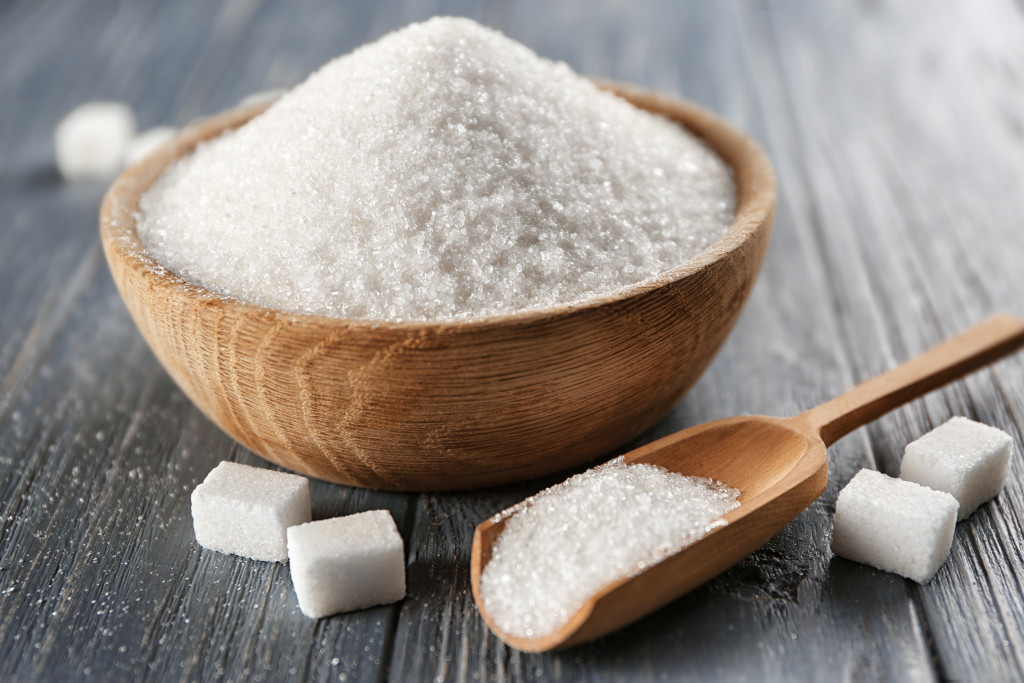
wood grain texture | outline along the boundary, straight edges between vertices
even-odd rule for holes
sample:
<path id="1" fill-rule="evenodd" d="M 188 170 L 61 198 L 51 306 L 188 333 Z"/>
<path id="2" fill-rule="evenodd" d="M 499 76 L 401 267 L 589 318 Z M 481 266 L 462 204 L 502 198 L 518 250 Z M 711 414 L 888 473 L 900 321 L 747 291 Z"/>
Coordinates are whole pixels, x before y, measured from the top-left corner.
<path id="1" fill-rule="evenodd" d="M 481 487 L 538 477 L 595 459 L 642 434 L 658 421 L 699 378 L 733 327 L 758 275 L 770 235 L 776 200 L 774 176 L 767 158 L 752 140 L 705 109 L 638 87 L 608 83 L 604 86 L 644 108 L 678 122 L 706 141 L 732 169 L 737 191 L 736 219 L 723 237 L 697 257 L 646 282 L 579 303 L 541 310 L 448 323 L 363 321 L 284 313 L 216 295 L 167 271 L 148 254 L 135 231 L 139 200 L 166 167 L 200 144 L 259 115 L 266 106 L 234 109 L 201 122 L 117 178 L 106 197 L 100 215 L 102 242 L 113 277 L 138 327 L 165 368 L 202 411 L 231 436 L 271 461 L 304 474 L 345 484 L 392 490 L 438 490 Z"/>
<path id="2" fill-rule="evenodd" d="M 471 559 L 471 580 L 475 603 L 488 627 L 506 643 L 526 652 L 542 652 L 578 645 L 606 635 L 632 623 L 709 581 L 758 549 L 824 493 L 828 477 L 826 447 L 855 429 L 914 399 L 1019 350 L 1024 344 L 1024 320 L 1006 314 L 996 315 L 888 371 L 866 381 L 838 397 L 791 418 L 745 416 L 722 419 L 688 428 L 624 454 L 625 463 L 654 465 L 679 474 L 719 481 L 738 491 L 739 506 L 720 518 L 724 525 L 714 529 L 690 545 L 635 574 L 609 583 L 583 602 L 567 622 L 550 633 L 533 637 L 518 636 L 505 632 L 488 614 L 480 580 L 504 528 L 518 512 L 514 509 L 480 523 L 475 530 Z M 563 520 L 570 528 L 575 520 Z"/>
<path id="3" fill-rule="evenodd" d="M 585 643 L 618 630 L 695 589 L 756 550 L 824 492 L 828 470 L 825 447 L 813 426 L 804 419 L 788 420 L 759 416 L 722 419 L 681 431 L 625 454 L 626 463 L 652 464 L 685 475 L 712 478 L 739 490 L 739 507 L 722 517 L 724 524 L 700 540 L 631 577 L 612 582 L 583 603 L 569 621 L 551 633 L 537 637 L 516 636 L 503 631 L 488 615 L 480 584 L 483 571 L 491 559 L 493 547 L 512 516 L 485 520 L 475 530 L 471 560 L 471 575 L 474 598 L 482 617 L 493 632 L 515 648 L 529 652 L 542 652 Z M 563 520 L 570 527 L 574 520 Z"/>
<path id="4" fill-rule="evenodd" d="M 220 459 L 261 463 L 202 416 L 149 353 L 107 273 L 95 226 L 104 186 L 61 186 L 52 165 L 51 134 L 59 117 L 85 99 L 118 98 L 135 106 L 141 125 L 178 124 L 228 108 L 253 90 L 293 85 L 319 64 L 391 29 L 440 13 L 471 16 L 584 73 L 638 83 L 685 97 L 717 111 L 763 144 L 778 174 L 780 191 L 776 227 L 759 281 L 729 341 L 684 400 L 629 448 L 708 420 L 749 413 L 794 416 L 1001 309 L 1022 314 L 1024 216 L 1024 14 L 1013 0 L 827 2 L 474 2 L 458 0 L 381 0 L 372 4 L 252 0 L 113 3 L 102 0 L 14 0 L 0 4 L 0 410 L 0 680 L 268 680 L 362 681 L 967 680 L 1010 681 L 1024 679 L 1024 470 L 1017 452 L 1005 492 L 958 526 L 951 558 L 926 587 L 831 556 L 829 542 L 835 494 L 861 466 L 896 474 L 904 444 L 957 413 L 991 423 L 1021 439 L 1024 429 L 1024 362 L 1014 357 L 887 416 L 830 447 L 829 485 L 821 498 L 753 555 L 704 586 L 621 632 L 567 651 L 531 655 L 510 650 L 490 633 L 472 604 L 468 570 L 473 529 L 480 521 L 555 481 L 556 477 L 477 492 L 416 494 L 381 493 L 313 481 L 314 516 L 391 508 L 408 547 L 409 596 L 397 604 L 310 623 L 297 611 L 286 570 L 201 552 L 191 537 L 187 494 Z"/>

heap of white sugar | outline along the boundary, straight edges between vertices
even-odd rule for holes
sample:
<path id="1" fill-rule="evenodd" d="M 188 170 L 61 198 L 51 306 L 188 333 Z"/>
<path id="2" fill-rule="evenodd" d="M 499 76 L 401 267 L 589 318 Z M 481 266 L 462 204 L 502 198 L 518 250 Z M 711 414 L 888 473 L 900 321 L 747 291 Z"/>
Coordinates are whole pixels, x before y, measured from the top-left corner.
<path id="1" fill-rule="evenodd" d="M 519 637 L 542 637 L 562 627 L 592 595 L 612 582 L 637 573 L 674 553 L 725 523 L 720 518 L 738 506 L 738 491 L 712 480 L 681 475 L 650 464 L 627 465 L 622 457 L 580 474 L 527 500 L 507 523 L 493 548 L 493 555 L 481 574 L 480 591 L 485 610 L 503 632 Z"/>
<path id="2" fill-rule="evenodd" d="M 648 279 L 693 257 L 722 236 L 734 220 L 735 188 L 727 166 L 703 144 L 676 125 L 603 92 L 565 65 L 542 59 L 526 47 L 467 19 L 438 18 L 403 29 L 329 63 L 243 128 L 212 141 L 168 170 L 141 201 L 138 230 L 143 243 L 158 261 L 180 275 L 224 295 L 277 309 L 339 317 L 391 320 L 437 320 L 497 314 L 570 302 Z"/>

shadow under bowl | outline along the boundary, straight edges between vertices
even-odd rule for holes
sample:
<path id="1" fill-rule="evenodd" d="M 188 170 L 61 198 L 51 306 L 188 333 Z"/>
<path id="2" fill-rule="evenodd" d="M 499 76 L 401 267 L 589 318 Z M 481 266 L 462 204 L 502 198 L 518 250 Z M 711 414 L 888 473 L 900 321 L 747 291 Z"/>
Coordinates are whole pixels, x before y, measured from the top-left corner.
<path id="1" fill-rule="evenodd" d="M 737 187 L 736 220 L 724 236 L 697 257 L 648 281 L 581 302 L 540 310 L 451 322 L 391 322 L 338 319 L 273 310 L 224 297 L 187 281 L 158 264 L 138 239 L 135 217 L 140 199 L 168 166 L 203 142 L 246 123 L 269 105 L 233 109 L 200 122 L 121 175 L 107 192 L 100 215 L 101 240 L 113 278 L 138 328 L 170 375 L 204 414 L 235 439 L 272 462 L 307 475 L 348 485 L 395 490 L 468 489 L 529 479 L 576 466 L 618 448 L 652 427 L 692 386 L 712 360 L 737 319 L 758 274 L 770 236 L 777 189 L 769 160 L 751 139 L 715 115 L 695 105 L 634 86 L 604 82 L 602 86 L 642 108 L 674 120 L 704 140 L 732 168 Z"/>

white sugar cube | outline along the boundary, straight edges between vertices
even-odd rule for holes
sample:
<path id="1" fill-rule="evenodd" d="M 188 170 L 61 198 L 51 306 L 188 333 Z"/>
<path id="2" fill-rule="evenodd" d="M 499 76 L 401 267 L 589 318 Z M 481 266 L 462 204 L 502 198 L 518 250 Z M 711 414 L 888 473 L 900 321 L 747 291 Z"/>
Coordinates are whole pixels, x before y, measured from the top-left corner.
<path id="1" fill-rule="evenodd" d="M 205 548 L 259 560 L 284 562 L 288 560 L 286 528 L 311 521 L 311 507 L 308 480 L 301 476 L 229 462 L 221 462 L 192 493 L 191 500 L 195 533 L 198 543 Z"/>
<path id="2" fill-rule="evenodd" d="M 839 494 L 836 504 L 832 548 L 837 555 L 912 579 L 926 584 L 949 555 L 956 521 L 958 504 L 955 498 L 947 493 L 933 490 L 915 483 L 893 478 L 872 470 L 862 469 Z"/>
<path id="3" fill-rule="evenodd" d="M 906 446 L 900 477 L 953 495 L 960 504 L 959 519 L 964 519 L 976 510 L 978 506 L 999 494 L 1007 478 L 1012 448 L 1012 437 L 1002 430 L 961 417 L 955 417 Z"/>
<path id="4" fill-rule="evenodd" d="M 120 169 L 129 143 L 136 130 L 135 115 L 128 105 L 117 102 L 90 102 L 75 108 L 60 121 L 55 131 L 54 140 L 58 170 L 65 179 L 72 181 L 110 178 Z"/>
<path id="5" fill-rule="evenodd" d="M 158 126 L 139 133 L 130 140 L 125 152 L 124 165 L 129 166 L 136 163 L 173 137 L 177 131 L 173 127 L 163 126 Z"/>
<path id="6" fill-rule="evenodd" d="M 405 596 L 405 563 L 402 539 L 389 512 L 385 510 L 376 510 L 294 526 L 287 530 L 290 570 L 300 609 L 308 617 L 314 618 L 396 601 Z"/>

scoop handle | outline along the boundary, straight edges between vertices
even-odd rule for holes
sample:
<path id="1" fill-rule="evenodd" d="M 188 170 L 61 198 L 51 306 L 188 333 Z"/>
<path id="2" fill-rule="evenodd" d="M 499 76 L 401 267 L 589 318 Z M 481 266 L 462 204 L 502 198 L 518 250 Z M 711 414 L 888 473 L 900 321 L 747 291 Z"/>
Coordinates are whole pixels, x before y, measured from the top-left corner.
<path id="1" fill-rule="evenodd" d="M 997 314 L 960 334 L 947 340 L 889 371 L 866 381 L 840 396 L 798 416 L 813 425 L 827 446 L 859 427 L 864 425 L 907 402 L 987 365 L 1015 351 L 1024 346 L 1024 320 L 1007 314 Z"/>

